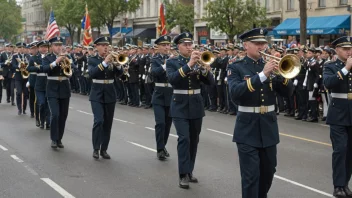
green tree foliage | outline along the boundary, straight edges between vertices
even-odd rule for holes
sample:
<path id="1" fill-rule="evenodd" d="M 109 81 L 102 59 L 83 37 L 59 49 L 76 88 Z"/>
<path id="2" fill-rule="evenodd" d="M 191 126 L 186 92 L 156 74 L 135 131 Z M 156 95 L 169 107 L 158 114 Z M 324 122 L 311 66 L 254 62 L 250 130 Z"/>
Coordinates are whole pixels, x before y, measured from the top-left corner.
<path id="1" fill-rule="evenodd" d="M 178 25 L 180 25 L 181 32 L 187 31 L 189 32 L 193 32 L 194 28 L 194 14 L 195 16 L 194 10 L 194 6 L 185 4 L 179 1 L 173 1 L 170 3 L 169 1 L 165 1 L 166 19 L 166 24 L 167 30 L 171 30 L 173 28 Z"/>
<path id="2" fill-rule="evenodd" d="M 85 1 L 81 0 L 43 0 L 44 9 L 49 12 L 52 7 L 58 25 L 67 29 L 70 34 L 71 40 L 73 40 L 74 36 L 76 30 L 81 28 L 81 20 L 82 20 L 85 13 Z"/>
<path id="3" fill-rule="evenodd" d="M 108 28 L 110 30 L 114 27 L 114 20 L 126 13 L 129 12 L 135 12 L 140 6 L 140 0 L 87 0 L 90 16 L 92 20 L 92 26 L 97 28 L 97 24 L 99 28 L 102 25 L 106 25 Z M 111 31 L 110 34 L 111 38 L 112 37 L 111 33 Z"/>
<path id="4" fill-rule="evenodd" d="M 233 40 L 234 36 L 242 33 L 255 27 L 266 26 L 269 24 L 269 20 L 266 17 L 266 9 L 260 6 L 259 4 L 252 0 L 217 0 L 208 2 L 205 8 L 207 15 L 204 20 L 208 22 L 207 26 L 221 31 L 227 34 L 229 40 Z"/>
<path id="5" fill-rule="evenodd" d="M 12 40 L 15 36 L 19 34 L 22 28 L 21 19 L 22 19 L 21 12 L 21 8 L 17 5 L 15 0 L 9 0 L 11 1 L 4 0 L 0 0 L 0 37 L 2 37 L 6 40 Z"/>

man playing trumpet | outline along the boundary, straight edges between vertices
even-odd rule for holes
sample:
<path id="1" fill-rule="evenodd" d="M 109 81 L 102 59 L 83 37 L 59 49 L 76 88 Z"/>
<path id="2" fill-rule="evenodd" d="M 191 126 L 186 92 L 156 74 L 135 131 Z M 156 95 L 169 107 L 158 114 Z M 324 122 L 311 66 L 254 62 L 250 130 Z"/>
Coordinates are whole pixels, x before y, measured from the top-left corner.
<path id="1" fill-rule="evenodd" d="M 43 58 L 42 63 L 44 72 L 47 73 L 47 78 L 46 95 L 48 102 L 51 115 L 50 125 L 51 139 L 52 140 L 51 147 L 55 149 L 58 147 L 60 148 L 64 148 L 64 145 L 62 144 L 62 140 L 65 128 L 66 120 L 68 115 L 70 96 L 71 98 L 71 92 L 69 82 L 69 76 L 65 75 L 67 68 L 63 68 L 62 64 L 67 60 L 68 55 L 61 55 L 63 38 L 59 37 L 55 37 L 49 40 L 51 44 L 51 49 L 52 53 L 49 54 Z M 71 73 L 74 66 L 70 60 L 71 65 L 67 66 L 67 63 L 65 63 L 66 67 L 71 67 Z"/>
<path id="2" fill-rule="evenodd" d="M 114 80 L 116 75 L 120 75 L 123 73 L 123 69 L 121 65 L 113 65 L 113 58 L 112 54 L 109 54 L 109 48 L 110 38 L 106 37 L 101 37 L 93 41 L 99 53 L 95 56 L 88 59 L 88 69 L 89 75 L 92 79 L 93 83 L 91 88 L 91 92 L 89 98 L 94 116 L 94 122 L 92 131 L 93 153 L 93 158 L 99 159 L 99 149 L 100 151 L 100 155 L 105 159 L 110 159 L 110 155 L 107 153 L 110 137 L 113 120 L 116 101 L 116 91 L 114 87 Z"/>
<path id="3" fill-rule="evenodd" d="M 276 146 L 279 142 L 279 137 L 277 119 L 275 111 L 276 92 L 284 96 L 290 96 L 293 90 L 291 81 L 280 76 L 272 77 L 272 73 L 279 68 L 276 60 L 272 59 L 265 64 L 264 60 L 261 57 L 260 51 L 266 49 L 267 43 L 265 37 L 267 29 L 257 28 L 244 33 L 239 37 L 243 42 L 244 47 L 247 51 L 247 56 L 240 60 L 236 60 L 233 64 L 229 65 L 227 74 L 230 98 L 238 105 L 238 110 L 233 140 L 237 145 L 242 181 L 242 198 L 261 198 L 266 197 L 271 185 L 276 168 L 277 162 L 276 156 L 277 152 Z"/>

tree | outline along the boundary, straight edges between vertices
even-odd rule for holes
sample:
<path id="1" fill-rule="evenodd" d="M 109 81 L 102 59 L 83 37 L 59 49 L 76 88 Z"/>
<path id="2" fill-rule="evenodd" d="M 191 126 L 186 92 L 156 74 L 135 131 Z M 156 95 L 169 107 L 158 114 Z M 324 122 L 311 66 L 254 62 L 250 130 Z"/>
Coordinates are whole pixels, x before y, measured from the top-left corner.
<path id="1" fill-rule="evenodd" d="M 17 35 L 21 32 L 22 26 L 21 22 L 22 18 L 21 13 L 21 9 L 18 5 L 17 7 L 16 1 L 12 0 L 8 1 L 9 0 L 0 0 L 0 37 L 2 37 L 6 40 L 11 40 Z"/>
<path id="2" fill-rule="evenodd" d="M 231 42 L 236 34 L 237 35 L 251 29 L 256 26 L 267 26 L 270 21 L 266 17 L 266 9 L 260 6 L 259 4 L 252 0 L 217 0 L 208 2 L 205 8 L 207 15 L 204 20 L 208 22 L 207 26 L 214 29 L 220 30 L 226 34 Z"/>
<path id="3" fill-rule="evenodd" d="M 113 36 L 112 33 L 112 29 L 114 26 L 114 20 L 118 17 L 128 12 L 134 12 L 139 8 L 141 0 L 127 0 L 129 1 L 123 0 L 87 0 L 90 16 L 94 21 L 92 19 L 92 24 L 99 25 L 103 24 L 107 26 L 111 37 Z"/>
<path id="4" fill-rule="evenodd" d="M 305 0 L 299 0 L 300 14 L 300 44 L 302 45 L 306 45 L 307 29 L 306 30 L 307 24 L 307 1 Z"/>
<path id="5" fill-rule="evenodd" d="M 166 26 L 167 30 L 170 30 L 179 24 L 181 32 L 187 31 L 189 32 L 193 32 L 194 28 L 194 14 L 195 16 L 194 10 L 194 6 L 192 5 L 187 5 L 179 1 L 172 1 L 171 3 L 167 1 L 165 1 L 166 15 Z"/>
<path id="6" fill-rule="evenodd" d="M 52 8 L 58 25 L 67 29 L 70 34 L 71 40 L 73 41 L 75 30 L 81 28 L 81 20 L 82 20 L 85 13 L 85 2 L 82 0 L 63 0 L 59 1 L 55 0 L 43 0 L 44 8 L 45 10 L 49 10 Z M 77 34 L 77 38 L 81 37 Z"/>

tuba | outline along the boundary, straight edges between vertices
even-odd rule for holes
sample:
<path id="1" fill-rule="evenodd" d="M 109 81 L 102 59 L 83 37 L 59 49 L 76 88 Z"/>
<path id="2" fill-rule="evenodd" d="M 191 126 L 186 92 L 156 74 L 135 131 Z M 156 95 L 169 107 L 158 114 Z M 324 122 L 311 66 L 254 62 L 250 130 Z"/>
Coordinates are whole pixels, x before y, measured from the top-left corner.
<path id="1" fill-rule="evenodd" d="M 64 54 L 59 56 L 65 56 L 64 60 L 60 62 L 60 66 L 63 71 L 64 75 L 68 77 L 71 77 L 72 75 L 71 60 Z"/>
<path id="2" fill-rule="evenodd" d="M 266 52 L 259 51 L 260 54 L 266 58 L 274 59 L 277 64 L 278 64 L 278 69 L 272 73 L 275 75 L 280 75 L 285 78 L 287 79 L 291 79 L 297 76 L 299 73 L 301 69 L 301 63 L 299 57 L 293 54 L 289 54 L 284 56 L 281 58 L 264 53 Z"/>
<path id="3" fill-rule="evenodd" d="M 21 73 L 23 79 L 27 79 L 29 76 L 29 72 L 27 71 L 28 63 L 26 63 L 18 58 L 15 59 L 18 61 L 19 65 L 19 69 Z"/>

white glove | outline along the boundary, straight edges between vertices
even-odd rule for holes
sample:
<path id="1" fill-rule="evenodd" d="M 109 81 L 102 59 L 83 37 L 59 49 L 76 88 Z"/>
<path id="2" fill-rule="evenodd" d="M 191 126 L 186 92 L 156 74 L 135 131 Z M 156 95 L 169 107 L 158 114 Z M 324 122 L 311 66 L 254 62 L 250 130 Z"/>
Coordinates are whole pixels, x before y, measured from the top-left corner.
<path id="1" fill-rule="evenodd" d="M 162 66 L 165 71 L 166 69 L 166 64 L 163 64 Z"/>
<path id="2" fill-rule="evenodd" d="M 297 86 L 298 82 L 298 80 L 296 78 L 293 83 L 294 86 Z"/>
<path id="3" fill-rule="evenodd" d="M 318 88 L 318 84 L 316 83 L 314 83 L 314 88 Z"/>
<path id="4" fill-rule="evenodd" d="M 227 77 L 225 77 L 224 81 L 227 82 Z"/>
<path id="5" fill-rule="evenodd" d="M 26 86 L 27 88 L 31 86 L 30 85 L 29 81 L 27 81 Z"/>

